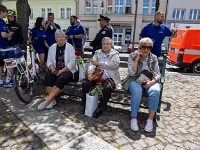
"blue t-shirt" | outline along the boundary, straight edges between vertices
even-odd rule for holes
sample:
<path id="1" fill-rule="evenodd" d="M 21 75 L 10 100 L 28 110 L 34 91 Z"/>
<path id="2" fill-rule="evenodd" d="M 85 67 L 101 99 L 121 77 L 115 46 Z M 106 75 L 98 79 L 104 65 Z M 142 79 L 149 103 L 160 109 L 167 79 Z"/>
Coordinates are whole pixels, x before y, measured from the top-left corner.
<path id="1" fill-rule="evenodd" d="M 6 47 L 8 43 L 8 38 L 3 38 L 1 35 L 2 31 L 3 32 L 9 33 L 6 23 L 0 18 L 0 48 L 6 48 Z"/>
<path id="2" fill-rule="evenodd" d="M 73 35 L 79 35 L 80 34 L 84 35 L 85 34 L 84 29 L 79 23 L 78 25 L 74 26 L 69 26 L 66 32 L 67 37 L 68 36 Z M 73 42 L 72 43 L 72 39 L 68 39 L 68 42 L 73 46 L 75 45 L 76 48 L 82 48 L 82 39 L 73 38 Z M 73 44 L 74 41 L 74 45 Z"/>
<path id="3" fill-rule="evenodd" d="M 172 34 L 172 32 L 170 28 L 165 25 L 161 24 L 159 25 L 161 26 L 156 26 L 152 23 L 148 24 L 142 29 L 142 30 L 140 34 L 141 37 L 148 37 L 152 39 L 154 43 L 151 52 L 157 56 L 158 58 L 161 54 L 162 50 L 161 46 L 164 38 L 167 36 L 171 36 Z"/>
<path id="4" fill-rule="evenodd" d="M 46 39 L 46 32 L 45 30 L 35 29 L 37 28 L 32 28 L 30 32 L 30 36 L 32 36 L 32 41 L 37 37 L 39 37 L 39 39 L 34 41 L 32 45 L 33 45 L 34 48 L 38 54 L 44 53 L 44 42 Z"/>
<path id="5" fill-rule="evenodd" d="M 46 31 L 46 40 L 48 45 L 50 46 L 54 44 L 55 42 L 56 44 L 55 35 L 55 31 L 57 30 L 53 29 L 52 31 L 49 25 Z M 57 29 L 61 29 L 59 25 L 55 23 L 54 23 L 57 28 Z"/>

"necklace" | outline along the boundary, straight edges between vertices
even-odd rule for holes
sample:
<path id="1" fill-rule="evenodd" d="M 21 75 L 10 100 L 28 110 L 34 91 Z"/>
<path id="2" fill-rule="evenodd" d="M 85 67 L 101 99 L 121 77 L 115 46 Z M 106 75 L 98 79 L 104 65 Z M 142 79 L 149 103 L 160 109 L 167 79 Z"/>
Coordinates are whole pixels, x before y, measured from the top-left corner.
<path id="1" fill-rule="evenodd" d="M 65 44 L 62 46 L 61 47 L 57 46 L 57 50 L 58 49 L 60 53 L 64 50 L 65 46 Z"/>

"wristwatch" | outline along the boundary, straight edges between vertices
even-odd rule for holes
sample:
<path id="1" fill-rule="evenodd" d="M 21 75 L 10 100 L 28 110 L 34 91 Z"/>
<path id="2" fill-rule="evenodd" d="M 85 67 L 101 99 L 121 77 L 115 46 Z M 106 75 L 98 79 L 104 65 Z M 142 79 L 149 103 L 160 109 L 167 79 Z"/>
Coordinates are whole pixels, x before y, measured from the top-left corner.
<path id="1" fill-rule="evenodd" d="M 73 38 L 75 38 L 75 35 L 73 35 Z"/>

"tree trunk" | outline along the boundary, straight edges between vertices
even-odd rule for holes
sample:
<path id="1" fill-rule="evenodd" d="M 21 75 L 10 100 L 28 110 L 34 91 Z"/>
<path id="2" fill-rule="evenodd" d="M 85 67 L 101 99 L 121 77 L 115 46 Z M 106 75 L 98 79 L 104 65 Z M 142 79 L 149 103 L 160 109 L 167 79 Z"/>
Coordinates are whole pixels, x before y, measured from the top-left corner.
<path id="1" fill-rule="evenodd" d="M 28 0 L 17 0 L 16 5 L 18 16 L 17 18 L 17 22 L 21 25 L 23 32 L 24 41 L 23 44 L 26 45 L 27 43 L 28 32 L 29 20 L 29 16 L 31 12 L 30 7 L 28 3 Z"/>

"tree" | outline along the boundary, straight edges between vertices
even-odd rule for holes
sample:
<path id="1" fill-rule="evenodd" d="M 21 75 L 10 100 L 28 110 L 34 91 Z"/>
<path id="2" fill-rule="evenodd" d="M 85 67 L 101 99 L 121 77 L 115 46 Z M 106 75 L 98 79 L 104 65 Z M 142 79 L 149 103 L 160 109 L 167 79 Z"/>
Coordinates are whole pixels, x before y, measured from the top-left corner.
<path id="1" fill-rule="evenodd" d="M 17 20 L 17 22 L 21 25 L 23 32 L 24 40 L 23 44 L 26 45 L 27 43 L 28 32 L 29 20 L 29 16 L 31 12 L 30 7 L 28 3 L 28 0 L 17 0 L 16 5 L 18 15 Z"/>

